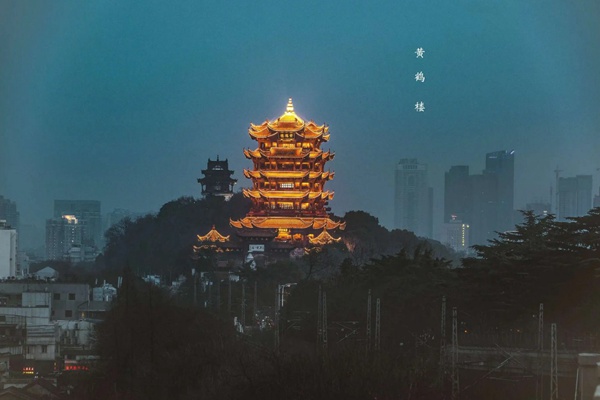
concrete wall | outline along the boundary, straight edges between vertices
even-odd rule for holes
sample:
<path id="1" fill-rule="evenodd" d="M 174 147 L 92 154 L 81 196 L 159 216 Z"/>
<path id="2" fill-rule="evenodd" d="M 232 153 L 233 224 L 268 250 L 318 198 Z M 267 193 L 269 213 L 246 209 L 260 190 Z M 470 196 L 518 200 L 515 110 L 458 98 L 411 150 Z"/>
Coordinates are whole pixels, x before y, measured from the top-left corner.
<path id="1" fill-rule="evenodd" d="M 38 306 L 48 307 L 52 308 L 52 294 L 48 292 L 23 292 L 22 295 L 22 307 L 40 307 Z"/>
<path id="2" fill-rule="evenodd" d="M 83 316 L 77 311 L 79 306 L 88 301 L 89 289 L 89 285 L 85 284 L 73 283 L 19 282 L 2 282 L 0 285 L 0 297 L 4 295 L 18 295 L 27 292 L 48 292 L 52 294 L 51 316 L 52 320 L 65 319 L 77 320 Z"/>
<path id="3" fill-rule="evenodd" d="M 0 228 L 0 278 L 4 278 L 16 275 L 17 259 L 17 230 Z"/>
<path id="4" fill-rule="evenodd" d="M 50 318 L 51 310 L 49 306 L 43 307 L 20 307 L 0 306 L 0 315 L 15 316 L 20 316 L 25 317 L 27 326 L 28 325 L 50 324 Z"/>

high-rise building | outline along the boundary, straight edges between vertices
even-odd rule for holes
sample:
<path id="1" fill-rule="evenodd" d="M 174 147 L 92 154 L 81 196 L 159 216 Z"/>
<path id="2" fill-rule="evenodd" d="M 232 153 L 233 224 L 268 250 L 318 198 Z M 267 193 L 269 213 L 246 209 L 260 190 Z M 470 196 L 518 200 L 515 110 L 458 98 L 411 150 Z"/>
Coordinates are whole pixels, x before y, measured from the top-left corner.
<path id="1" fill-rule="evenodd" d="M 486 154 L 486 167 L 483 175 L 490 174 L 495 176 L 496 186 L 495 190 L 496 192 L 496 230 L 501 231 L 505 231 L 514 229 L 513 215 L 514 207 L 514 151 L 498 151 Z"/>
<path id="2" fill-rule="evenodd" d="M 470 238 L 471 244 L 485 244 L 489 240 L 496 236 L 495 232 L 499 230 L 498 219 L 497 186 L 497 176 L 494 174 L 484 174 L 470 175 L 472 199 L 471 197 L 472 211 L 470 217 L 465 220 L 470 226 Z"/>
<path id="3" fill-rule="evenodd" d="M 600 207 L 600 187 L 599 189 L 599 194 L 594 196 L 593 205 L 594 208 L 599 207 Z"/>
<path id="4" fill-rule="evenodd" d="M 204 177 L 197 180 L 202 186 L 202 195 L 206 197 L 213 196 L 217 196 L 224 197 L 225 200 L 229 200 L 233 195 L 233 189 L 237 180 L 231 177 L 234 172 L 235 171 L 229 170 L 227 159 L 220 161 L 218 155 L 216 161 L 208 160 L 206 169 L 201 171 Z"/>
<path id="5" fill-rule="evenodd" d="M 60 219 L 66 215 L 73 215 L 83 227 L 82 240 L 84 245 L 91 246 L 101 249 L 103 245 L 103 227 L 101 215 L 101 205 L 100 201 L 92 200 L 54 200 L 54 219 Z"/>
<path id="6" fill-rule="evenodd" d="M 467 252 L 470 245 L 469 240 L 469 225 L 460 220 L 457 219 L 456 216 L 452 216 L 449 222 L 443 224 L 442 235 L 441 242 L 452 248 L 454 251 L 461 252 Z"/>
<path id="7" fill-rule="evenodd" d="M 546 202 L 534 202 L 532 203 L 527 203 L 525 209 L 534 212 L 534 215 L 539 216 L 545 216 L 552 213 L 551 208 L 551 204 Z"/>
<path id="8" fill-rule="evenodd" d="M 474 244 L 484 244 L 490 239 L 495 237 L 497 231 L 506 231 L 514 229 L 514 151 L 497 151 L 486 154 L 486 168 L 481 174 L 469 175 L 469 166 L 452 166 L 445 176 L 444 223 L 450 222 L 453 217 L 468 225 L 469 243 Z"/>
<path id="9" fill-rule="evenodd" d="M 104 226 L 103 231 L 105 232 L 114 225 L 120 222 L 125 218 L 129 218 L 133 220 L 146 214 L 138 212 L 134 212 L 126 209 L 114 209 L 113 211 L 104 215 Z"/>
<path id="10" fill-rule="evenodd" d="M 469 166 L 457 165 L 459 166 L 452 166 L 449 171 L 445 173 L 444 200 L 444 218 L 443 222 L 447 223 L 454 220 L 468 221 L 471 215 L 472 198 L 470 177 L 469 176 Z"/>
<path id="11" fill-rule="evenodd" d="M 6 221 L 6 224 L 16 230 L 18 230 L 20 222 L 20 216 L 15 202 L 11 200 L 0 195 L 0 220 Z"/>
<path id="12" fill-rule="evenodd" d="M 17 261 L 17 231 L 9 226 L 5 220 L 0 220 L 0 278 L 4 278 L 14 276 L 16 276 L 18 272 Z"/>
<path id="13" fill-rule="evenodd" d="M 46 221 L 46 259 L 51 260 L 57 260 L 68 259 L 69 251 L 74 247 L 81 247 L 86 226 L 73 215 L 64 215 L 60 218 L 50 219 Z"/>
<path id="14" fill-rule="evenodd" d="M 433 191 L 428 184 L 427 164 L 419 164 L 417 159 L 401 159 L 396 167 L 395 176 L 395 228 L 408 230 L 414 232 L 417 236 L 426 237 L 432 237 Z"/>
<path id="15" fill-rule="evenodd" d="M 578 176 L 566 178 L 561 177 L 558 181 L 558 220 L 564 220 L 568 217 L 576 217 L 585 215 L 592 207 L 592 175 L 576 175 Z"/>

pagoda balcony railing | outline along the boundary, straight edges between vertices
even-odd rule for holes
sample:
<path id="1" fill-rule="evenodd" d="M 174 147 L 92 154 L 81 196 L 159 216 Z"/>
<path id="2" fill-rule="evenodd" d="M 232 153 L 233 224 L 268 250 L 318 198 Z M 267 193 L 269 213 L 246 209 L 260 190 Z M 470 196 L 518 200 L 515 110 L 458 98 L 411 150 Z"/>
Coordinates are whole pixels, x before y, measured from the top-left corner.
<path id="1" fill-rule="evenodd" d="M 267 209 L 254 210 L 249 213 L 249 216 L 256 217 L 286 217 L 309 218 L 324 218 L 330 215 L 324 210 L 301 210 L 287 209 L 273 209 L 269 208 Z"/>

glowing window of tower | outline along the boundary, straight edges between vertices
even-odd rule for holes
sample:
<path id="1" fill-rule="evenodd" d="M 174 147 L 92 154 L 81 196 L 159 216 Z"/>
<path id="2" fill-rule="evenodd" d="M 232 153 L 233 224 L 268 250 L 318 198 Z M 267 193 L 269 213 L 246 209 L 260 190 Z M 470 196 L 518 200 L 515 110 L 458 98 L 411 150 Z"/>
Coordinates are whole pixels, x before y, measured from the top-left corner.
<path id="1" fill-rule="evenodd" d="M 286 183 L 282 183 L 280 184 L 280 188 L 285 189 L 293 189 L 293 183 L 287 182 Z"/>

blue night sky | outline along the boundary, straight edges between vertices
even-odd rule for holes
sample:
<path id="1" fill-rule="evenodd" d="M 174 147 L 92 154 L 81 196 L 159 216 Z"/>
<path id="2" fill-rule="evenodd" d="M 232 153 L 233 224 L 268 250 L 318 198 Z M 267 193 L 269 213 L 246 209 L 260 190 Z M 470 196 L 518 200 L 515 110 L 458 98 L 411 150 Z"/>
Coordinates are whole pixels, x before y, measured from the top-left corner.
<path id="1" fill-rule="evenodd" d="M 223 1 L 54 1 L 0 0 L 0 194 L 17 202 L 22 222 L 41 226 L 52 214 L 53 199 L 101 199 L 104 213 L 121 207 L 136 211 L 156 211 L 163 203 L 184 195 L 199 196 L 198 177 L 208 158 L 228 158 L 240 186 L 249 186 L 241 171 L 252 166 L 241 149 L 257 145 L 246 135 L 249 122 L 260 123 L 283 114 L 288 97 L 292 97 L 299 116 L 330 125 L 331 141 L 323 147 L 336 151 L 336 159 L 327 165 L 337 174 L 328 187 L 337 193 L 330 205 L 338 215 L 360 208 L 377 216 L 384 225 L 392 228 L 394 166 L 400 158 L 416 158 L 429 165 L 439 225 L 443 206 L 443 173 L 456 164 L 470 165 L 473 174 L 482 171 L 486 151 L 516 150 L 515 206 L 521 208 L 532 200 L 548 200 L 557 164 L 566 176 L 593 174 L 596 193 L 600 179 L 600 0 L 491 0 L 231 2 Z M 425 113 L 414 112 L 417 100 L 425 102 Z M 425 48 L 424 59 L 415 58 L 416 47 Z M 426 82 L 415 82 L 414 75 L 423 70 Z"/>

